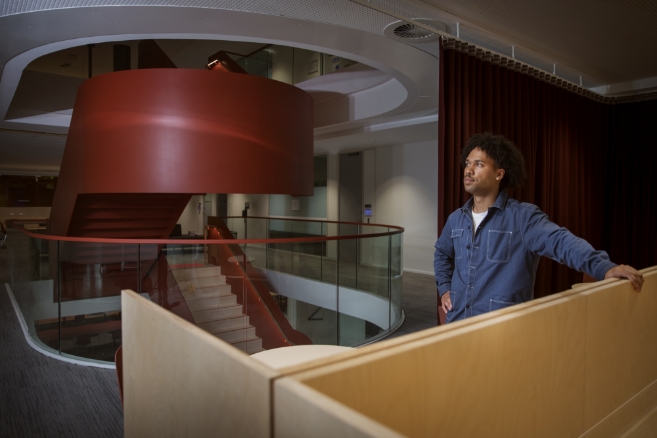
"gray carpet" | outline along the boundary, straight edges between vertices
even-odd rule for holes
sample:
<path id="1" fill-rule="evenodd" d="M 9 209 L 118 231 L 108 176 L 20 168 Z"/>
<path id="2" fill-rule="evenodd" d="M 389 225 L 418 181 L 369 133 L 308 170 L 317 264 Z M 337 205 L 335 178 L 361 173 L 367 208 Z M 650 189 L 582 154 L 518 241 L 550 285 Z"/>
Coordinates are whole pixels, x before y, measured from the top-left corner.
<path id="1" fill-rule="evenodd" d="M 9 281 L 7 262 L 8 251 L 0 248 L 0 320 L 2 324 L 0 333 L 0 437 L 68 437 L 123 437 L 123 416 L 115 371 L 69 364 L 46 356 L 35 351 L 27 344 L 4 284 Z"/>
<path id="2" fill-rule="evenodd" d="M 123 417 L 115 371 L 76 365 L 59 361 L 40 354 L 28 346 L 4 285 L 10 281 L 8 269 L 8 250 L 0 249 L 0 320 L 2 324 L 0 334 L 0 437 L 123 437 Z M 401 328 L 389 337 L 395 337 L 436 326 L 436 301 L 435 280 L 430 276 L 405 272 L 403 278 L 403 307 L 406 319 Z"/>
<path id="3" fill-rule="evenodd" d="M 402 305 L 405 315 L 405 319 L 403 324 L 398 330 L 387 338 L 397 337 L 423 330 L 437 325 L 437 295 L 435 283 L 435 278 L 431 275 L 427 275 L 405 272 L 403 274 L 403 286 Z"/>

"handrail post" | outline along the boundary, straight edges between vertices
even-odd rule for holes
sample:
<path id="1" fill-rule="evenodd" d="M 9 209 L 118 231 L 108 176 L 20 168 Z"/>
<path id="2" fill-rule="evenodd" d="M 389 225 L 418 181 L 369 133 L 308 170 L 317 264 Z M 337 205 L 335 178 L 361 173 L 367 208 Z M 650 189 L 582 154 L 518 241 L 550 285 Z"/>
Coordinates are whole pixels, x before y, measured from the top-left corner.
<path id="1" fill-rule="evenodd" d="M 336 345 L 340 346 L 340 319 L 339 304 L 340 282 L 339 270 L 340 262 L 340 240 L 337 240 L 336 268 L 336 334 L 337 338 L 336 341 Z M 338 224 L 338 236 L 340 233 L 339 226 Z"/>
<path id="2" fill-rule="evenodd" d="M 293 275 L 293 257 L 294 243 L 290 243 L 290 268 L 289 273 Z"/>
<path id="3" fill-rule="evenodd" d="M 392 280 L 391 257 L 391 240 L 392 236 L 390 234 L 388 237 L 388 290 L 389 312 L 389 321 L 388 330 L 390 330 L 392 318 Z"/>
<path id="4" fill-rule="evenodd" d="M 361 240 L 360 239 L 360 225 L 357 225 L 357 236 L 359 236 L 356 240 L 356 249 L 355 270 L 355 289 L 358 289 L 358 267 L 360 258 L 360 250 L 359 252 Z"/>
<path id="5" fill-rule="evenodd" d="M 137 246 L 137 253 L 138 273 L 138 293 L 141 294 L 142 292 L 142 287 L 141 266 L 141 252 L 140 243 L 138 243 Z"/>
<path id="6" fill-rule="evenodd" d="M 57 257 L 57 292 L 58 314 L 58 351 L 61 356 L 61 346 L 62 338 L 61 334 L 62 326 L 61 301 L 61 268 L 60 245 L 60 241 L 58 240 L 56 241 Z"/>

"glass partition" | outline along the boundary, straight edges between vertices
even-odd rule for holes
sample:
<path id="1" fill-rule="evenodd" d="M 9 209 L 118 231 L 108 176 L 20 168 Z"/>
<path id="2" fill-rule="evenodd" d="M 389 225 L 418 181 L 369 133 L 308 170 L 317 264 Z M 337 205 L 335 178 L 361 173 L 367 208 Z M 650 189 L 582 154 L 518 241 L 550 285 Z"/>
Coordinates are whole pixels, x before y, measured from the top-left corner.
<path id="1" fill-rule="evenodd" d="M 111 363 L 117 348 L 122 344 L 120 290 L 132 289 L 153 302 L 248 354 L 289 345 L 318 344 L 358 346 L 386 336 L 401 323 L 402 267 L 401 230 L 377 225 L 250 217 L 224 218 L 206 230 L 206 239 L 163 240 L 159 243 L 124 240 L 113 242 L 42 235 L 10 221 L 7 243 L 11 277 L 11 288 L 31 340 L 39 347 L 57 355 L 104 364 Z"/>
<path id="2" fill-rule="evenodd" d="M 60 308 L 59 333 L 61 342 L 59 353 L 65 356 L 108 362 L 113 361 L 115 351 L 121 343 L 121 289 L 139 290 L 139 244 L 58 241 L 58 272 L 56 276 Z"/>
<path id="3" fill-rule="evenodd" d="M 8 242 L 10 252 L 11 290 L 20 310 L 28 334 L 34 344 L 49 352 L 78 359 L 82 358 L 94 362 L 112 362 L 116 349 L 121 343 L 121 313 L 120 290 L 125 289 L 138 290 L 138 245 L 79 242 L 48 240 L 26 235 L 11 227 Z"/>
<path id="4" fill-rule="evenodd" d="M 390 280 L 391 326 L 395 326 L 401 322 L 402 314 L 403 271 L 402 240 L 402 234 L 395 234 L 387 236 L 390 241 L 390 252 L 391 256 L 390 261 L 390 273 L 388 277 Z"/>
<path id="5" fill-rule="evenodd" d="M 17 229 L 8 227 L 7 248 L 9 252 L 9 266 L 11 282 L 11 289 L 15 303 L 19 308 L 29 336 L 34 340 L 38 340 L 38 329 L 34 322 L 43 319 L 52 319 L 56 324 L 56 332 L 54 338 L 45 345 L 52 349 L 59 349 L 59 337 L 58 332 L 59 310 L 56 283 L 52 280 L 41 280 L 41 269 L 45 268 L 49 270 L 51 261 L 56 273 L 56 257 L 51 260 L 42 252 L 40 239 L 31 237 L 22 233 Z M 40 311 L 43 307 L 47 308 L 48 313 Z M 50 306 L 54 303 L 54 309 Z"/>
<path id="6" fill-rule="evenodd" d="M 272 78 L 272 59 L 271 52 L 268 47 L 263 48 L 263 49 L 251 54 L 248 56 L 230 55 L 248 74 L 268 78 Z"/>

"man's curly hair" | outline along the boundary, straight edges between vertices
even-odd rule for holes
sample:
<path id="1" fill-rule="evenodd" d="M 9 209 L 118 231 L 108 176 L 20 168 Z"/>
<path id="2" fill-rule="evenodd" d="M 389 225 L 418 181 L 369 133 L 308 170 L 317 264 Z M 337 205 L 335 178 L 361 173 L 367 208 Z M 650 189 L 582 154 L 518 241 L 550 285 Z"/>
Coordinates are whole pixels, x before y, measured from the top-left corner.
<path id="1" fill-rule="evenodd" d="M 465 169 L 465 162 L 470 153 L 473 149 L 478 148 L 487 154 L 494 162 L 497 168 L 505 169 L 505 173 L 500 183 L 500 189 L 516 189 L 521 187 L 527 177 L 524 158 L 520 150 L 510 141 L 500 135 L 494 135 L 487 132 L 482 134 L 476 134 L 471 137 L 461 153 L 461 164 Z"/>

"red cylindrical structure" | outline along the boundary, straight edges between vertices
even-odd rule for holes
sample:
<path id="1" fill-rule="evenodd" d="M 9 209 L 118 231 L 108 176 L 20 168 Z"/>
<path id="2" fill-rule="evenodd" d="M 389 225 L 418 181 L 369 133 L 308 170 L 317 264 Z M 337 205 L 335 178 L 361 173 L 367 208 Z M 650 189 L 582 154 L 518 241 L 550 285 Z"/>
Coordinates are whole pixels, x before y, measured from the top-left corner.
<path id="1" fill-rule="evenodd" d="M 290 85 L 260 77 L 202 70 L 166 69 L 148 69 L 113 73 L 99 76 L 86 81 L 78 92 L 65 155 L 75 154 L 86 192 L 122 193 L 127 192 L 154 193 L 277 193 L 313 195 L 313 154 L 312 99 L 308 93 Z"/>
<path id="2" fill-rule="evenodd" d="M 98 76 L 84 82 L 78 91 L 51 216 L 54 234 L 66 234 L 78 195 L 131 193 L 152 194 L 245 193 L 313 195 L 313 145 L 312 98 L 308 93 L 293 86 L 261 77 L 204 70 L 166 69 L 145 69 L 112 73 Z"/>

